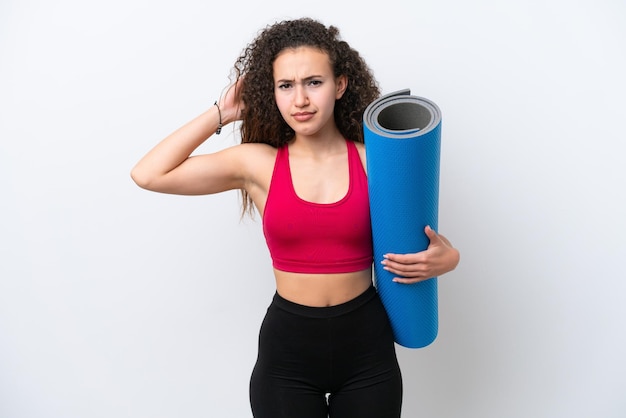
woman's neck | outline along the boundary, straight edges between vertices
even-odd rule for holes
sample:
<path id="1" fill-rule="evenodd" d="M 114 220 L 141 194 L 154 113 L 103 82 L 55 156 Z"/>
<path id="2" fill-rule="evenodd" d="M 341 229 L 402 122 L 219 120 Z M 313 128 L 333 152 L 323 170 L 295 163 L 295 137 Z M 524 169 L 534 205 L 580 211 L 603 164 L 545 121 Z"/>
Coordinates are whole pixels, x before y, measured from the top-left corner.
<path id="1" fill-rule="evenodd" d="M 296 135 L 289 145 L 290 147 L 290 153 L 298 153 L 321 156 L 333 154 L 345 151 L 345 139 L 339 131 L 335 129 L 335 130 L 317 134 L 314 136 L 310 136 Z"/>

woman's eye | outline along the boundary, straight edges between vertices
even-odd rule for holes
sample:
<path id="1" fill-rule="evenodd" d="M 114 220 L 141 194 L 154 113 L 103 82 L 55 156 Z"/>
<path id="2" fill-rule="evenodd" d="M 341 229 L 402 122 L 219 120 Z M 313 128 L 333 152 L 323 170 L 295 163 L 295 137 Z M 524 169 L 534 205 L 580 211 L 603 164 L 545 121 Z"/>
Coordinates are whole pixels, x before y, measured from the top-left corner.
<path id="1" fill-rule="evenodd" d="M 322 84 L 321 80 L 311 80 L 309 84 L 312 86 L 318 86 Z"/>
<path id="2" fill-rule="evenodd" d="M 287 89 L 291 87 L 291 84 L 287 83 L 283 83 L 278 85 L 278 89 Z"/>

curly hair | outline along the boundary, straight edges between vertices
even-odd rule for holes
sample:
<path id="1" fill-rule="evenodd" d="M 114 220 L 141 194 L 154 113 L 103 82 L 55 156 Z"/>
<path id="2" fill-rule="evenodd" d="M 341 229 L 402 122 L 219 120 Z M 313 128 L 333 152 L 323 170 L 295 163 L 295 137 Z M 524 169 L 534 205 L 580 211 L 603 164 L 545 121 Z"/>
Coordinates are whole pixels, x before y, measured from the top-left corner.
<path id="1" fill-rule="evenodd" d="M 314 47 L 327 54 L 335 77 L 343 75 L 348 79 L 347 89 L 341 98 L 335 102 L 334 116 L 335 122 L 339 130 L 344 137 L 353 141 L 363 142 L 362 118 L 365 108 L 380 95 L 379 86 L 367 64 L 357 51 L 346 42 L 340 39 L 338 27 L 328 26 L 310 18 L 278 22 L 261 30 L 256 38 L 243 51 L 235 63 L 234 68 L 236 79 L 246 77 L 240 94 L 243 103 L 242 120 L 240 128 L 242 143 L 265 143 L 275 147 L 283 146 L 293 138 L 295 133 L 282 117 L 276 104 L 274 95 L 273 64 L 276 58 L 282 50 L 302 47 Z M 242 190 L 244 212 L 252 210 L 250 197 Z"/>

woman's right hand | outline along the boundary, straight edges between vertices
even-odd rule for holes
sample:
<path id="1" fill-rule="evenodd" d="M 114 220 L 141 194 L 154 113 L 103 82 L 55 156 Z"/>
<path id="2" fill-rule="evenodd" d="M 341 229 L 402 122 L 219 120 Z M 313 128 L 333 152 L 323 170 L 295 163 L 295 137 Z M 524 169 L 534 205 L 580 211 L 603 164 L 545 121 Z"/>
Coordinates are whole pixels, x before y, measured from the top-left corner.
<path id="1" fill-rule="evenodd" d="M 243 77 L 239 77 L 236 82 L 230 85 L 224 95 L 220 99 L 218 103 L 222 118 L 223 125 L 242 119 L 243 103 L 241 99 L 241 95 L 243 87 L 244 79 Z"/>

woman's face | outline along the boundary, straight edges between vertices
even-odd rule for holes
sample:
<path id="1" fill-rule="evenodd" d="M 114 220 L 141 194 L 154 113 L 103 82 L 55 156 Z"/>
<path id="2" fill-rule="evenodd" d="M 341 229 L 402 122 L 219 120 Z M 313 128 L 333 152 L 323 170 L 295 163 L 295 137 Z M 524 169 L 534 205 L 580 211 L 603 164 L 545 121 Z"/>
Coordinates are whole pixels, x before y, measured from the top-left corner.
<path id="1" fill-rule="evenodd" d="M 310 47 L 299 47 L 295 49 L 287 49 L 279 53 L 273 64 L 274 88 L 275 99 L 280 112 L 288 125 L 296 132 L 296 136 L 314 136 L 320 134 L 329 129 L 335 129 L 334 112 L 335 101 L 341 97 L 347 86 L 347 80 L 345 76 L 335 77 L 333 73 L 328 55 L 324 52 L 318 49 Z"/>

